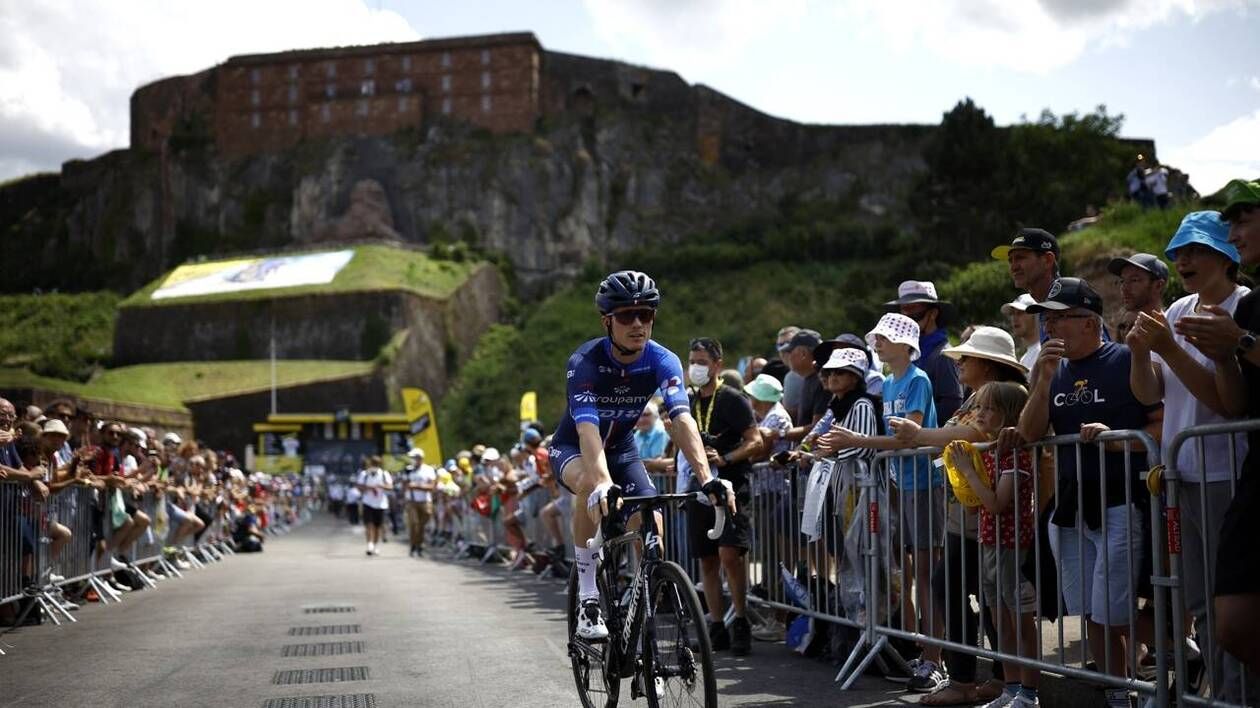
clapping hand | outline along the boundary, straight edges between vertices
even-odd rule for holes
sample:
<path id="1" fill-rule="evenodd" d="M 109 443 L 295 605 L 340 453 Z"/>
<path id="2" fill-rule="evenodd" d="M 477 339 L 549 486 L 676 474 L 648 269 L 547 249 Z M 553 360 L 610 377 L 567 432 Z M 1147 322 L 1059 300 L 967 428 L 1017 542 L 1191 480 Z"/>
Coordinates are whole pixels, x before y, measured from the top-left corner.
<path id="1" fill-rule="evenodd" d="M 1191 315 L 1180 318 L 1174 326 L 1177 333 L 1185 337 L 1188 342 L 1214 361 L 1224 361 L 1234 356 L 1241 338 L 1245 332 L 1237 324 L 1229 313 L 1219 306 L 1210 306 L 1204 309 L 1209 314 Z"/>

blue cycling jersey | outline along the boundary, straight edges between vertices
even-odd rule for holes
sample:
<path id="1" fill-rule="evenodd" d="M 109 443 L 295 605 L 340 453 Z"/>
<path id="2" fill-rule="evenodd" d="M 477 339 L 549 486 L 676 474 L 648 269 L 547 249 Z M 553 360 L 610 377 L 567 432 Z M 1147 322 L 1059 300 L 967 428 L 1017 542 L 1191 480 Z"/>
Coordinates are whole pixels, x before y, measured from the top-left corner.
<path id="1" fill-rule="evenodd" d="M 580 346 L 569 359 L 567 367 L 567 409 L 553 437 L 553 445 L 578 445 L 577 422 L 597 424 L 606 450 L 632 440 L 634 426 L 649 400 L 658 389 L 664 397 L 663 413 L 672 418 L 690 410 L 680 360 L 673 352 L 650 340 L 641 354 L 633 363 L 623 364 L 614 359 L 609 338 L 601 337 L 587 342 Z"/>

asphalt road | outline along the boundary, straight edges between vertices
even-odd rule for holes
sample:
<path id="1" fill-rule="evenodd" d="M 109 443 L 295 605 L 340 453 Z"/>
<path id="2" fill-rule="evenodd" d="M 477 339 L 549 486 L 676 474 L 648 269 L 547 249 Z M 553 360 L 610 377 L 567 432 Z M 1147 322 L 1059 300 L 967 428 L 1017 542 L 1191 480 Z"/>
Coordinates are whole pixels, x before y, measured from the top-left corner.
<path id="1" fill-rule="evenodd" d="M 408 559 L 405 544 L 385 543 L 381 556 L 365 557 L 361 534 L 343 523 L 322 517 L 293 533 L 269 541 L 264 554 L 239 555 L 146 592 L 132 593 L 119 605 L 84 607 L 75 625 L 28 627 L 0 638 L 0 706 L 460 706 L 569 706 L 578 704 L 566 653 L 563 584 L 466 561 L 449 561 L 440 550 L 424 560 Z M 738 658 L 718 653 L 717 671 L 723 706 L 870 706 L 910 702 L 898 685 L 865 676 L 851 692 L 839 692 L 831 664 L 794 655 L 781 645 L 755 643 L 753 656 Z M 322 703 L 268 701 L 276 699 L 328 696 Z M 311 613 L 310 609 L 349 606 L 353 611 Z M 633 704 L 623 687 L 623 706 Z"/>

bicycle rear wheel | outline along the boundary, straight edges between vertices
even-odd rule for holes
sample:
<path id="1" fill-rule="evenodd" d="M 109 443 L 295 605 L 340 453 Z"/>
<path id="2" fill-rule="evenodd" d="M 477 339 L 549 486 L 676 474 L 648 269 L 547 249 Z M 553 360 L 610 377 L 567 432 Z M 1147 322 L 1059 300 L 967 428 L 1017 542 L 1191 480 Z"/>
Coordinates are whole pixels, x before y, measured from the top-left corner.
<path id="1" fill-rule="evenodd" d="M 681 567 L 672 562 L 663 562 L 655 566 L 651 580 L 649 598 L 653 611 L 645 623 L 644 661 L 645 665 L 645 690 L 649 708 L 672 708 L 681 706 L 709 708 L 717 708 L 717 691 L 710 642 L 699 599 L 689 577 Z"/>
<path id="2" fill-rule="evenodd" d="M 592 644 L 576 640 L 576 617 L 578 604 L 577 572 L 575 563 L 569 576 L 567 610 L 569 647 L 571 664 L 579 697 L 584 708 L 615 708 L 618 702 L 621 680 L 609 666 L 612 640 Z M 609 593 L 601 576 L 598 580 L 601 597 L 601 606 L 606 622 L 609 615 Z"/>

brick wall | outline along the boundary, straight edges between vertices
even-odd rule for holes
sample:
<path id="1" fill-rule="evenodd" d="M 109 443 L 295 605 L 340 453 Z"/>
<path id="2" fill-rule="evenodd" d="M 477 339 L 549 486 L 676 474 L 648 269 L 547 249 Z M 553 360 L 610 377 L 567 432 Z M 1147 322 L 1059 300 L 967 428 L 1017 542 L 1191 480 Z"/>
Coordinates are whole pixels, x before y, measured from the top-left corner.
<path id="1" fill-rule="evenodd" d="M 174 77 L 138 89 L 132 97 L 132 146 L 158 149 L 194 113 L 204 114 L 210 136 L 225 155 L 239 155 L 288 148 L 303 139 L 347 135 L 381 135 L 423 125 L 426 120 L 439 117 L 465 121 L 495 132 L 531 130 L 538 116 L 542 49 L 532 34 L 517 34 L 233 57 L 222 65 L 192 77 Z"/>

